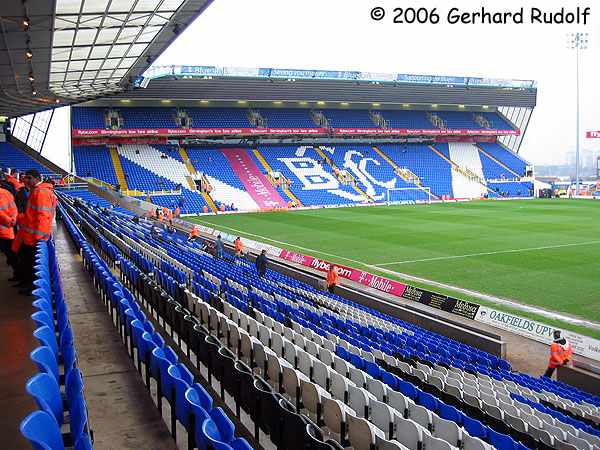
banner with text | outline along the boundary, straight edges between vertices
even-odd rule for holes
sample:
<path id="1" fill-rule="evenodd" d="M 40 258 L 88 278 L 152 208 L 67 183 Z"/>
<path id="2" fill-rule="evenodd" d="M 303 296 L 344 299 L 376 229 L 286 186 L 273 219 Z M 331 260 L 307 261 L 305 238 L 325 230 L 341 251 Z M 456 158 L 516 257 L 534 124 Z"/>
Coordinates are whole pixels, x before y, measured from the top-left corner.
<path id="1" fill-rule="evenodd" d="M 520 130 L 463 129 L 392 129 L 370 128 L 334 128 L 330 130 L 323 128 L 149 128 L 145 129 L 121 129 L 117 130 L 103 129 L 72 129 L 72 138 L 120 137 L 167 136 L 205 136 L 240 135 L 327 135 L 331 133 L 335 135 L 358 135 L 381 136 L 489 136 L 520 135 Z"/>
<path id="2" fill-rule="evenodd" d="M 487 307 L 481 306 L 478 311 L 475 317 L 476 321 L 482 322 L 549 345 L 553 340 L 553 332 L 556 328 L 550 326 L 536 321 Z M 564 330 L 561 330 L 564 337 L 572 343 L 574 353 L 600 362 L 600 341 L 583 335 Z"/>
<path id="3" fill-rule="evenodd" d="M 403 298 L 421 303 L 425 305 L 470 319 L 474 320 L 478 312 L 480 305 L 473 303 L 449 297 L 445 295 L 423 290 L 412 286 L 407 286 L 402 296 Z"/>
<path id="4" fill-rule="evenodd" d="M 589 131 L 586 133 L 586 137 L 589 138 L 600 138 L 600 130 L 596 131 Z"/>
<path id="5" fill-rule="evenodd" d="M 401 297 L 406 287 L 407 286 L 402 283 L 382 277 L 366 272 L 337 264 L 334 265 L 338 268 L 339 276 L 386 293 Z M 328 272 L 332 263 L 309 256 L 300 254 L 286 250 L 282 250 L 279 256 L 281 259 L 316 269 L 323 272 Z"/>

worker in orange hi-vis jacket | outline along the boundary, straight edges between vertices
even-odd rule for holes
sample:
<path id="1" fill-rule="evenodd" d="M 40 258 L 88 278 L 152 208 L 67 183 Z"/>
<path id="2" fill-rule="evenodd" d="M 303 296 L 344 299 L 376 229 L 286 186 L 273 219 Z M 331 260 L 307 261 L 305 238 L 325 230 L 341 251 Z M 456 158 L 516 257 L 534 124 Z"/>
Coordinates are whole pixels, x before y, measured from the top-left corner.
<path id="1" fill-rule="evenodd" d="M 3 173 L 0 173 L 0 250 L 6 257 L 7 265 L 11 267 L 15 273 L 16 269 L 16 255 L 12 249 L 12 246 L 15 235 L 15 228 L 18 212 L 13 193 L 15 190 L 13 186 L 5 177 Z M 14 281 L 17 279 L 13 276 L 9 281 Z"/>
<path id="2" fill-rule="evenodd" d="M 235 256 L 239 257 L 243 256 L 244 247 L 243 242 L 242 242 L 240 237 L 239 236 L 235 239 L 234 243 L 235 251 Z"/>
<path id="3" fill-rule="evenodd" d="M 188 237 L 188 240 L 196 240 L 198 236 L 198 230 L 196 226 L 194 225 L 192 228 Z"/>
<path id="4" fill-rule="evenodd" d="M 334 293 L 335 288 L 337 285 L 339 280 L 339 276 L 336 265 L 331 265 L 329 270 L 327 274 L 327 289 L 330 293 Z"/>
<path id="5" fill-rule="evenodd" d="M 550 355 L 547 369 L 543 376 L 551 378 L 556 368 L 562 366 L 566 366 L 571 361 L 573 354 L 572 345 L 567 340 L 561 336 L 561 330 L 555 330 L 553 334 L 554 340 L 550 347 Z"/>
<path id="6" fill-rule="evenodd" d="M 25 173 L 24 184 L 29 190 L 29 195 L 24 213 L 18 215 L 17 221 L 18 229 L 17 235 L 13 244 L 13 249 L 17 254 L 17 271 L 16 276 L 22 289 L 19 293 L 30 296 L 35 278 L 34 270 L 36 246 L 39 241 L 48 241 L 51 237 L 57 202 L 52 184 L 42 182 L 42 178 L 38 170 L 30 169 Z"/>

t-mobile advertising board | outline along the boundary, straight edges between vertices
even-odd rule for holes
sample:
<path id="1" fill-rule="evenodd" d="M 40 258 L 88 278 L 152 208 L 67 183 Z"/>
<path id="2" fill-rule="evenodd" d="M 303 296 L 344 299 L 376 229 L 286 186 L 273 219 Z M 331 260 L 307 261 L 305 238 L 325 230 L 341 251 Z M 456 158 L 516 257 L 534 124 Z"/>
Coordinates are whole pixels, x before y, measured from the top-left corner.
<path id="1" fill-rule="evenodd" d="M 334 265 L 338 268 L 338 273 L 340 277 L 350 280 L 386 293 L 401 297 L 406 287 L 407 286 L 402 283 L 382 277 L 363 271 L 337 264 Z M 332 263 L 309 256 L 293 252 L 286 250 L 282 250 L 279 256 L 279 258 L 305 266 L 313 268 L 323 272 L 328 272 Z"/>

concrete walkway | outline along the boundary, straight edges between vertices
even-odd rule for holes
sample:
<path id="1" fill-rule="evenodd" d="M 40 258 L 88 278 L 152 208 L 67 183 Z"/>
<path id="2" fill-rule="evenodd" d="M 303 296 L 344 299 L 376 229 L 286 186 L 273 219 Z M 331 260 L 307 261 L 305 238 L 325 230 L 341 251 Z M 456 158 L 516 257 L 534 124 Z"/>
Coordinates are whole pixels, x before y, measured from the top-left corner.
<path id="1" fill-rule="evenodd" d="M 4 412 L 0 415 L 0 435 L 2 439 L 1 447 L 7 449 L 30 449 L 31 447 L 27 440 L 23 438 L 19 430 L 20 422 L 30 413 L 37 409 L 37 405 L 31 396 L 26 392 L 25 387 L 27 380 L 38 372 L 36 365 L 30 361 L 29 353 L 39 345 L 33 335 L 35 325 L 30 316 L 35 310 L 31 305 L 33 298 L 20 296 L 17 289 L 12 287 L 7 280 L 12 275 L 12 271 L 7 267 L 2 255 L 0 265 L 0 348 L 0 403 Z"/>
<path id="2" fill-rule="evenodd" d="M 80 257 L 75 250 L 63 226 L 58 225 L 55 239 L 65 297 L 69 310 L 70 322 L 73 330 L 79 365 L 84 377 L 85 395 L 89 413 L 90 424 L 94 433 L 94 449 L 162 449 L 175 449 L 176 445 L 171 437 L 167 427 L 159 414 L 140 377 L 120 340 L 118 332 L 112 325 L 110 317 L 103 309 L 103 305 L 83 268 Z"/>

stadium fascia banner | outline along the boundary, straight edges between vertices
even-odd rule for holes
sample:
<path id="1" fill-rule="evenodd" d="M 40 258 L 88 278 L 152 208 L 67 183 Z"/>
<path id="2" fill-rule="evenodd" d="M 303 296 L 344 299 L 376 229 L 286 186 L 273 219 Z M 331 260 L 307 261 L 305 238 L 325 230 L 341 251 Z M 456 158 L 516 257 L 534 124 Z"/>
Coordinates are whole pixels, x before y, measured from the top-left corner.
<path id="1" fill-rule="evenodd" d="M 450 297 L 445 295 L 424 290 L 411 286 L 407 286 L 402 296 L 404 299 L 415 301 L 427 306 L 457 315 L 473 320 L 474 320 L 478 312 L 480 305 L 466 301 Z"/>
<path id="2" fill-rule="evenodd" d="M 589 131 L 586 133 L 586 137 L 589 138 L 600 138 L 600 130 L 596 131 Z"/>
<path id="3" fill-rule="evenodd" d="M 159 136 L 149 136 L 147 137 L 102 137 L 80 138 L 76 138 L 72 139 L 72 145 L 77 146 L 103 145 L 110 144 L 120 145 L 137 144 L 168 144 L 168 138 Z"/>
<path id="4" fill-rule="evenodd" d="M 401 297 L 406 289 L 406 285 L 402 283 L 359 270 L 341 265 L 332 263 L 309 256 L 282 249 L 278 258 L 291 262 L 316 269 L 322 272 L 328 272 L 332 264 L 338 268 L 338 273 L 340 277 L 350 280 L 386 293 Z"/>
<path id="5" fill-rule="evenodd" d="M 122 129 L 118 130 L 96 129 L 72 129 L 72 138 L 97 138 L 104 137 L 108 138 L 115 137 L 125 138 L 169 136 L 194 136 L 199 137 L 233 135 L 324 135 L 332 135 L 401 136 L 480 136 L 484 137 L 491 136 L 520 135 L 520 130 L 458 129 L 390 129 L 368 128 L 335 128 L 331 130 L 324 128 L 173 128 L 149 128 L 145 129 Z"/>
<path id="6" fill-rule="evenodd" d="M 481 306 L 478 311 L 475 317 L 475 321 L 488 324 L 537 341 L 549 345 L 553 342 L 553 332 L 556 328 L 533 320 L 497 310 L 492 308 Z M 600 340 L 595 339 L 576 333 L 565 330 L 561 330 L 563 336 L 572 344 L 574 353 L 600 362 Z"/>

